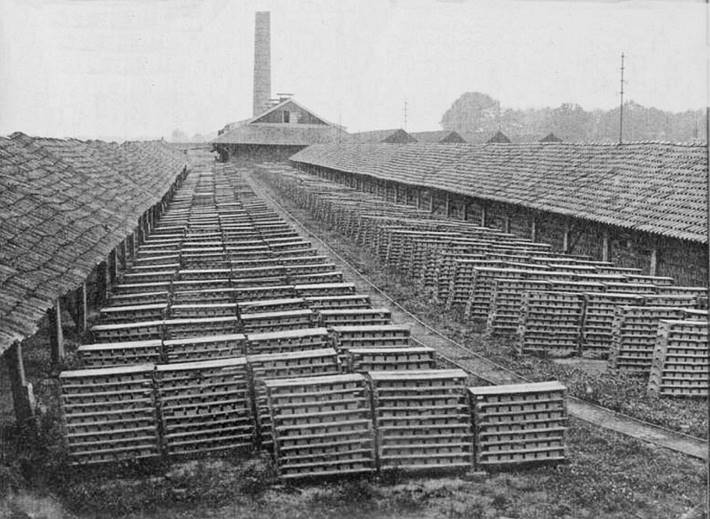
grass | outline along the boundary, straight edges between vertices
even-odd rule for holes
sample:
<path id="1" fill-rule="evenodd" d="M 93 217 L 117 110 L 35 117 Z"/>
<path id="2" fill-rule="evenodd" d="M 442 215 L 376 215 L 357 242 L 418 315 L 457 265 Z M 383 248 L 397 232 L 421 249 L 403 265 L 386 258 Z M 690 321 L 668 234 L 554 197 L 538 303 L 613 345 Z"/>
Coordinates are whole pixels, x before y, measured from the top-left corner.
<path id="1" fill-rule="evenodd" d="M 273 191 L 283 205 L 313 232 L 407 310 L 473 352 L 479 353 L 527 378 L 537 381 L 556 379 L 564 383 L 572 395 L 642 420 L 702 438 L 708 437 L 708 418 L 706 410 L 706 402 L 702 399 L 669 399 L 647 394 L 646 379 L 609 371 L 602 374 L 591 374 L 578 366 L 557 364 L 552 359 L 517 355 L 510 339 L 498 338 L 484 338 L 476 326 L 466 323 L 453 312 L 448 311 L 432 296 L 396 270 L 382 263 L 376 255 L 352 242 L 336 229 L 318 220 L 289 200 L 278 197 L 278 191 Z"/>

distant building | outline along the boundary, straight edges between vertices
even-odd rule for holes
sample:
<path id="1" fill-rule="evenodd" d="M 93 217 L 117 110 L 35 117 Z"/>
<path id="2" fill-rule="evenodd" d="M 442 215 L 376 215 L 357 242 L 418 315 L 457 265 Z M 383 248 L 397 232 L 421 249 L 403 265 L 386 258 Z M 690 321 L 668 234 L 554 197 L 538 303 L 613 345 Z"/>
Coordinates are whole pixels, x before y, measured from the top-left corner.
<path id="1" fill-rule="evenodd" d="M 390 129 L 359 132 L 350 134 L 350 142 L 354 142 L 362 144 L 374 144 L 378 143 L 397 144 L 404 144 L 417 142 L 417 140 L 404 130 L 400 128 L 401 129 Z"/>
<path id="2" fill-rule="evenodd" d="M 563 142 L 561 138 L 557 137 L 554 133 L 550 132 L 549 134 L 542 138 L 539 142 L 544 143 L 549 143 L 547 142 L 554 143 Z"/>
<path id="3" fill-rule="evenodd" d="M 417 142 L 426 143 L 465 143 L 466 141 L 458 132 L 447 130 L 436 130 L 434 131 L 412 132 L 410 134 Z"/>
<path id="4" fill-rule="evenodd" d="M 331 143 L 346 138 L 347 134 L 341 127 L 327 121 L 299 103 L 294 98 L 285 98 L 256 117 L 226 126 L 222 134 L 212 141 L 214 149 L 219 153 L 222 160 L 228 160 L 233 157 L 246 157 L 273 160 L 283 160 L 305 147 L 317 143 Z"/>
<path id="5" fill-rule="evenodd" d="M 489 143 L 506 143 L 510 144 L 511 140 L 503 133 L 499 130 L 486 142 Z"/>

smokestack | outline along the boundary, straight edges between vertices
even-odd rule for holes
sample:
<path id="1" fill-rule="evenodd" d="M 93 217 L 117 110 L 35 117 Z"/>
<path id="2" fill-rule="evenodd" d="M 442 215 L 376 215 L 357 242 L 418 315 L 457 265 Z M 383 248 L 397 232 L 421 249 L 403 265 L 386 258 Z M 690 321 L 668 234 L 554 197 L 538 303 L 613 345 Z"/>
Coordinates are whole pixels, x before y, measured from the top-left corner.
<path id="1" fill-rule="evenodd" d="M 270 12 L 266 11 L 256 12 L 255 21 L 255 32 L 253 92 L 253 115 L 256 116 L 264 111 L 271 96 L 270 43 Z"/>

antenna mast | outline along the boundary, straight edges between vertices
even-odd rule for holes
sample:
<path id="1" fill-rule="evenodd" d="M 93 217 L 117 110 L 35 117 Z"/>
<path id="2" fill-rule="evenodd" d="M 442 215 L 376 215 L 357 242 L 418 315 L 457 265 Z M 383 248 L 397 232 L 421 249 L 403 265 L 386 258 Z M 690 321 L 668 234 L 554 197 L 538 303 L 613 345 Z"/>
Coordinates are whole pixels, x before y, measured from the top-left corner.
<path id="1" fill-rule="evenodd" d="M 406 132 L 407 128 L 407 101 L 405 97 L 404 104 L 403 113 L 404 123 L 403 128 Z"/>
<path id="2" fill-rule="evenodd" d="M 620 84 L 620 110 L 619 133 L 619 143 L 621 144 L 623 141 L 623 112 L 624 100 L 623 102 L 624 94 L 624 54 L 622 51 L 621 56 L 621 66 L 620 71 L 621 75 Z"/>

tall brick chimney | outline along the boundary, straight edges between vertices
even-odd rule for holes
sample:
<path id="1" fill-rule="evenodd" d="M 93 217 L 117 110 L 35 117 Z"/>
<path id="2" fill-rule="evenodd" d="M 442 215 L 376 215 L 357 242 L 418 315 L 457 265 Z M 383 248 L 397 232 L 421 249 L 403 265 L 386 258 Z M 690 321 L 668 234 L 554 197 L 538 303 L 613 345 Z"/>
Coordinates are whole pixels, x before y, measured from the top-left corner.
<path id="1" fill-rule="evenodd" d="M 255 13 L 255 24 L 253 94 L 253 116 L 258 115 L 264 111 L 271 96 L 271 73 L 270 66 L 271 62 L 270 43 L 270 12 L 265 11 Z"/>

